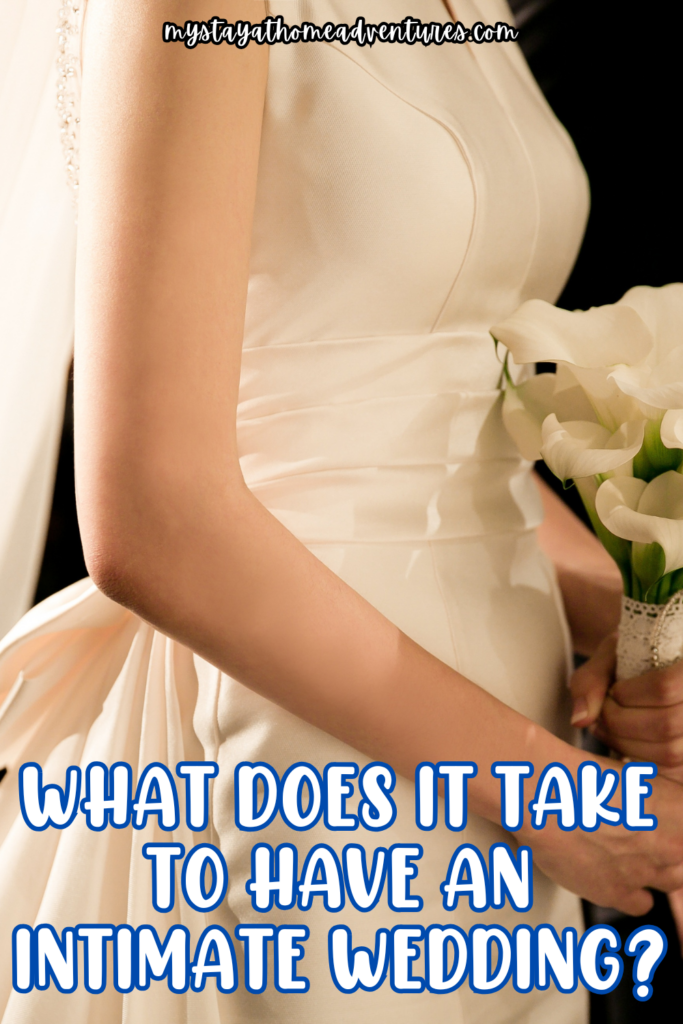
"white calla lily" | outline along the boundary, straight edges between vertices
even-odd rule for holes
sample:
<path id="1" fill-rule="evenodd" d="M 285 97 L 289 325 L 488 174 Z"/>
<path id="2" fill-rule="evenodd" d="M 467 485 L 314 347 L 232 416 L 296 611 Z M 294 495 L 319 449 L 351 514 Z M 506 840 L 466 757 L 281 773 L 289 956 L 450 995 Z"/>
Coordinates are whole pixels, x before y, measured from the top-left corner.
<path id="1" fill-rule="evenodd" d="M 658 288 L 642 286 L 630 288 L 616 305 L 626 306 L 636 311 L 652 336 L 653 346 L 641 364 L 636 364 L 624 357 L 610 375 L 620 389 L 637 400 L 642 405 L 658 410 L 683 409 L 683 283 L 674 283 Z"/>
<path id="2" fill-rule="evenodd" d="M 574 379 L 568 379 L 560 374 L 547 373 L 537 375 L 517 386 L 509 384 L 504 393 L 502 413 L 506 428 L 524 457 L 531 461 L 539 460 L 542 441 L 541 427 L 544 421 L 552 412 L 567 420 L 595 420 L 594 411 L 583 390 Z"/>
<path id="3" fill-rule="evenodd" d="M 633 365 L 642 362 L 652 350 L 653 344 L 652 334 L 636 310 L 626 303 L 592 308 L 586 311 L 566 311 L 541 300 L 533 299 L 525 302 L 510 317 L 491 328 L 491 333 L 496 340 L 506 346 L 517 364 L 546 361 L 563 362 L 582 367 L 599 369 L 623 363 Z"/>
<path id="4" fill-rule="evenodd" d="M 665 563 L 662 572 L 667 573 L 683 567 L 683 476 L 675 471 L 668 471 L 656 477 L 649 483 L 636 478 L 618 477 L 604 481 L 597 491 L 595 503 L 597 513 L 604 526 L 617 537 L 644 545 L 659 544 L 663 550 Z"/>
<path id="5" fill-rule="evenodd" d="M 541 455 L 552 472 L 562 480 L 588 477 L 615 471 L 633 459 L 642 446 L 645 426 L 644 420 L 626 422 L 612 433 L 600 424 L 594 422 L 578 421 L 560 422 L 554 413 L 547 417 L 542 426 L 542 438 Z"/>
<path id="6" fill-rule="evenodd" d="M 513 315 L 491 329 L 492 336 L 508 348 L 504 372 L 511 385 L 515 366 L 547 361 L 556 363 L 556 380 L 516 389 L 505 402 L 504 419 L 528 457 L 538 452 L 558 478 L 575 481 L 596 533 L 621 569 L 627 596 L 655 604 L 666 604 L 671 595 L 683 590 L 683 284 L 677 283 L 660 288 L 640 287 L 631 289 L 615 304 L 572 313 L 535 300 L 524 303 Z"/>
<path id="7" fill-rule="evenodd" d="M 675 283 L 659 288 L 640 286 L 629 290 L 616 304 L 571 312 L 553 307 L 539 300 L 524 302 L 511 317 L 491 329 L 492 336 L 507 346 L 516 363 L 547 361 L 563 362 L 570 366 L 591 399 L 601 420 L 611 429 L 630 417 L 629 403 L 637 403 L 642 413 L 658 419 L 660 411 L 683 407 L 683 284 Z"/>

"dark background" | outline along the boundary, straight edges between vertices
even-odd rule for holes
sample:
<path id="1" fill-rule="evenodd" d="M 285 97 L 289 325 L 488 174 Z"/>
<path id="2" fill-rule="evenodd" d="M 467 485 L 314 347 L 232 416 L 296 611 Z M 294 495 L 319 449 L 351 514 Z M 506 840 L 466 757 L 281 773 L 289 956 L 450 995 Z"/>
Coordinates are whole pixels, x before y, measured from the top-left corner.
<path id="1" fill-rule="evenodd" d="M 679 5 L 636 5 L 595 0 L 513 0 L 523 49 L 548 100 L 574 140 L 591 182 L 592 208 L 583 248 L 558 305 L 571 309 L 614 302 L 635 284 L 661 285 L 683 279 L 683 203 L 681 199 L 681 34 L 683 15 Z M 629 919 L 586 906 L 588 924 L 608 919 L 625 939 L 633 928 L 650 920 L 668 933 L 669 952 L 655 973 L 653 999 L 643 1004 L 632 998 L 628 956 L 625 977 L 614 994 L 592 997 L 591 1014 L 592 1024 L 629 1024 L 663 1017 L 670 1006 L 680 1006 L 683 972 L 678 944 L 665 898 L 658 894 L 654 911 L 646 918 Z M 72 398 L 69 386 L 61 449 L 45 553 L 36 593 L 36 602 L 86 575 L 76 518 L 73 479 Z M 574 490 L 557 490 L 580 514 L 584 514 Z M 540 471 L 556 490 L 559 484 L 541 465 Z"/>

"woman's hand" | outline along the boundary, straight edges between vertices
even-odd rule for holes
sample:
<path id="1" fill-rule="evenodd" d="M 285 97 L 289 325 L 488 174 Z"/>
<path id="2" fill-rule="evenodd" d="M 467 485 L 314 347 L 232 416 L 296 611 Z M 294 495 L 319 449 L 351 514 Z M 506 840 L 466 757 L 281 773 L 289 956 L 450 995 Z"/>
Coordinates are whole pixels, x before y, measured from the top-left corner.
<path id="1" fill-rule="evenodd" d="M 648 798 L 647 810 L 658 818 L 658 827 L 652 831 L 638 832 L 603 824 L 595 832 L 563 831 L 550 821 L 543 830 L 535 830 L 527 824 L 519 838 L 533 848 L 535 864 L 557 883 L 598 905 L 613 907 L 629 915 L 645 914 L 654 905 L 649 889 L 673 892 L 683 887 L 683 816 L 681 812 L 683 788 L 668 779 L 654 779 L 652 796 Z M 607 759 L 599 758 L 603 770 L 615 766 Z M 611 803 L 618 807 L 618 800 L 614 797 Z"/>
<path id="2" fill-rule="evenodd" d="M 593 735 L 612 749 L 635 760 L 656 762 L 660 767 L 660 773 L 683 783 L 683 663 L 649 671 L 635 678 L 614 682 L 616 639 L 614 634 L 606 638 L 591 659 L 574 674 L 571 685 L 574 708 L 571 724 L 581 727 L 589 727 Z"/>

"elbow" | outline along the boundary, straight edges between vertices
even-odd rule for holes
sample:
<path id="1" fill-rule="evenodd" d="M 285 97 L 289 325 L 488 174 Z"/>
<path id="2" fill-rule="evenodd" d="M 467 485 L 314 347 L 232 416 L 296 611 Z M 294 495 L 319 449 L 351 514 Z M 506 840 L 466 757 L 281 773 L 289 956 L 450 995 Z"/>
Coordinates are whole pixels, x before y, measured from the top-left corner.
<path id="1" fill-rule="evenodd" d="M 149 606 L 150 592 L 156 580 L 157 588 L 164 569 L 160 556 L 164 546 L 162 536 L 163 530 L 145 501 L 135 504 L 144 511 L 133 515 L 133 504 L 114 500 L 115 496 L 109 495 L 107 500 L 86 503 L 78 500 L 78 515 L 84 558 L 89 577 L 101 592 L 114 601 L 140 614 Z"/>
<path id="2" fill-rule="evenodd" d="M 82 532 L 84 560 L 89 577 L 101 592 L 113 601 L 135 611 L 139 610 L 145 583 L 144 576 L 129 545 L 113 541 L 106 531 L 89 529 Z M 153 565 L 149 564 L 147 569 L 151 572 Z"/>
<path id="3" fill-rule="evenodd" d="M 79 517 L 85 562 L 90 578 L 106 596 L 151 622 L 159 621 L 169 611 L 169 596 L 190 587 L 199 572 L 213 572 L 215 551 L 239 548 L 241 532 L 237 524 L 248 519 L 254 499 L 244 486 L 232 486 L 213 481 L 207 486 L 192 480 L 183 480 L 168 486 L 146 482 L 145 486 L 109 489 L 97 495 L 97 500 L 79 503 Z"/>

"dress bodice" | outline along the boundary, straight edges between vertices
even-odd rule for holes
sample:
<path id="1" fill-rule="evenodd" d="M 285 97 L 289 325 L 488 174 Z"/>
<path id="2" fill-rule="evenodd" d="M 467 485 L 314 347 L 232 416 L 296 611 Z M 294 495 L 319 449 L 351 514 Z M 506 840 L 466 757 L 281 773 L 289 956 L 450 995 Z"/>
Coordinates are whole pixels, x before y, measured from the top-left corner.
<path id="1" fill-rule="evenodd" d="M 304 540 L 450 537 L 531 526 L 538 520 L 537 498 L 502 426 L 496 389 L 500 368 L 488 329 L 531 296 L 555 301 L 577 255 L 587 212 L 587 182 L 572 143 L 547 106 L 515 44 L 419 45 L 300 44 L 272 45 L 255 218 L 238 427 L 244 477 L 263 502 Z M 269 11 L 288 22 L 353 23 L 361 13 L 370 22 L 398 22 L 416 12 L 410 0 L 373 0 L 371 7 L 356 0 L 271 0 Z M 419 15 L 423 22 L 460 18 L 466 24 L 513 19 L 502 0 L 421 0 Z"/>

